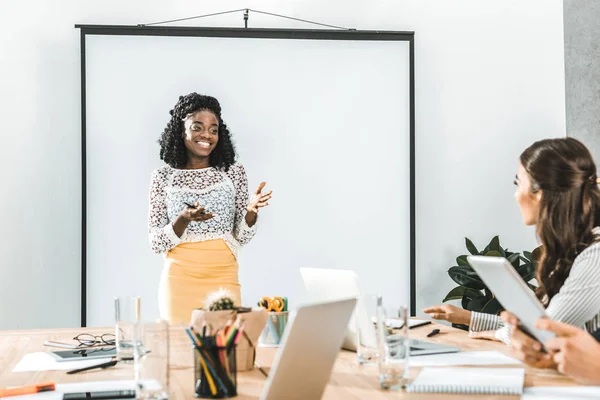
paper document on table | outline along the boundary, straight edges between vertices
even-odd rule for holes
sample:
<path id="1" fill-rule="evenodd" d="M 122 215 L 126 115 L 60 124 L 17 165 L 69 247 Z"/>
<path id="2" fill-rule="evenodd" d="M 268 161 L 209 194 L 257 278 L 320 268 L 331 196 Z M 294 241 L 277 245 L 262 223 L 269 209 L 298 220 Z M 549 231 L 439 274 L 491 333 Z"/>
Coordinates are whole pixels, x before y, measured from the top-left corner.
<path id="1" fill-rule="evenodd" d="M 69 370 L 87 367 L 111 361 L 111 358 L 104 358 L 89 360 L 67 361 L 58 361 L 49 354 L 45 352 L 28 353 L 20 360 L 13 370 L 13 372 L 45 371 L 54 370 Z"/>
<path id="2" fill-rule="evenodd" d="M 560 387 L 554 386 L 541 386 L 539 387 L 531 387 L 525 388 L 522 398 L 522 400 L 561 400 L 584 399 L 600 399 L 600 386 L 564 386 Z"/>
<path id="3" fill-rule="evenodd" d="M 497 351 L 473 351 L 471 352 L 464 352 L 440 354 L 413 356 L 410 357 L 410 365 L 415 367 L 434 366 L 446 366 L 469 365 L 520 365 L 521 362 L 513 358 L 507 356 Z"/>

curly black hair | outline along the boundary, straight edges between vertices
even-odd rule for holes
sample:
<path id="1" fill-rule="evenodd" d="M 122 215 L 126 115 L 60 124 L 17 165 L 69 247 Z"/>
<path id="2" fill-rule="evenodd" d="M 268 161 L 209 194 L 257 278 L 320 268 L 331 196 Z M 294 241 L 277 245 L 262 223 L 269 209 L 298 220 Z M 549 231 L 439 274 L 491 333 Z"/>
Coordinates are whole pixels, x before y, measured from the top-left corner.
<path id="1" fill-rule="evenodd" d="M 236 154 L 234 145 L 229 131 L 221 116 L 221 107 L 217 99 L 211 96 L 203 95 L 194 92 L 184 96 L 180 96 L 173 109 L 169 111 L 171 118 L 158 141 L 160 145 L 160 159 L 172 167 L 179 169 L 184 168 L 188 160 L 187 150 L 184 143 L 183 133 L 184 131 L 184 120 L 191 114 L 199 111 L 206 110 L 212 112 L 216 117 L 219 124 L 217 145 L 210 155 L 209 160 L 211 166 L 220 169 L 227 171 L 231 165 L 235 163 L 236 159 Z"/>

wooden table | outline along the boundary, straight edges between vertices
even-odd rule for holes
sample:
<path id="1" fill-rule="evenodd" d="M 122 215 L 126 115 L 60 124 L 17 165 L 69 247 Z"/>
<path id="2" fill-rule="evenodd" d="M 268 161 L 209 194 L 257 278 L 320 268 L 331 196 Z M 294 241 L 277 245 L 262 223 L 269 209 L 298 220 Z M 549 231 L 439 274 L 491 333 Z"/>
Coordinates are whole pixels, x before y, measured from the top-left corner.
<path id="1" fill-rule="evenodd" d="M 33 330 L 21 331 L 0 331 L 0 387 L 15 386 L 51 381 L 62 383 L 108 380 L 133 380 L 133 366 L 121 363 L 106 370 L 95 370 L 80 374 L 68 375 L 63 371 L 26 372 L 16 373 L 11 371 L 24 355 L 31 352 L 47 351 L 51 349 L 42 345 L 45 340 L 52 340 L 70 342 L 75 335 L 85 332 L 95 334 L 110 333 L 112 328 L 76 328 L 68 329 Z M 379 388 L 376 366 L 361 366 L 356 362 L 356 353 L 341 351 L 336 363 L 323 399 L 441 399 L 464 399 L 466 395 L 440 395 L 407 393 L 402 391 L 384 391 Z M 193 399 L 193 360 L 189 341 L 182 328 L 172 328 L 170 332 L 170 383 L 171 399 Z M 465 351 L 494 350 L 510 355 L 510 349 L 502 343 L 470 339 L 466 332 L 445 326 L 435 324 L 412 329 L 411 337 L 421 339 L 435 327 L 439 328 L 442 332 L 429 340 L 459 346 Z M 257 369 L 238 374 L 238 399 L 259 399 L 266 378 Z M 573 381 L 552 370 L 537 370 L 526 367 L 525 386 L 560 386 L 575 385 Z M 258 348 L 256 362 L 267 371 L 277 350 L 273 348 Z M 468 399 L 517 399 L 517 396 L 478 396 L 470 395 Z M 415 376 L 421 368 L 413 368 L 410 372 Z M 295 379 L 301 379 L 303 371 L 298 371 Z"/>

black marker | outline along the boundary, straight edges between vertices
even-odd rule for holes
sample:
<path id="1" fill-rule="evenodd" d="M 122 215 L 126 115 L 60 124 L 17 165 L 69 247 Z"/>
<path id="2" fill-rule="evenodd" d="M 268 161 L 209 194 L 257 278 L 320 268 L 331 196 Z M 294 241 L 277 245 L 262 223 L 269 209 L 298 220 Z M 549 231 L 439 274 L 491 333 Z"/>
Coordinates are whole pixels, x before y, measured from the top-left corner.
<path id="1" fill-rule="evenodd" d="M 196 206 L 188 203 L 186 202 L 182 202 L 188 207 L 194 209 L 196 209 Z M 206 214 L 206 211 L 202 211 L 201 214 Z"/>
<path id="2" fill-rule="evenodd" d="M 441 332 L 440 331 L 439 329 L 435 329 L 427 335 L 427 337 L 431 337 Z"/>

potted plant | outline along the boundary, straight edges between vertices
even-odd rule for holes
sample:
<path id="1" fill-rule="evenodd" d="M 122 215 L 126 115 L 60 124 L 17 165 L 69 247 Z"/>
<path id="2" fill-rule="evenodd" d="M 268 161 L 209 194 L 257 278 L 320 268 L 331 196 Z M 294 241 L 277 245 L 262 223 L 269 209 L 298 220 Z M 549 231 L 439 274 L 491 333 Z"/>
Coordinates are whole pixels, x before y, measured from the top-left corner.
<path id="1" fill-rule="evenodd" d="M 464 309 L 497 315 L 504 309 L 489 289 L 469 264 L 467 260 L 467 255 L 461 255 L 456 258 L 457 265 L 450 268 L 448 272 L 451 279 L 459 285 L 452 289 L 441 302 L 461 299 L 461 304 Z M 467 250 L 472 255 L 493 256 L 506 258 L 533 291 L 537 288 L 529 282 L 534 278 L 541 250 L 540 246 L 531 252 L 525 251 L 521 254 L 503 248 L 500 244 L 499 236 L 495 236 L 483 250 L 479 251 L 470 239 L 465 238 Z M 462 328 L 466 326 L 456 326 Z"/>

